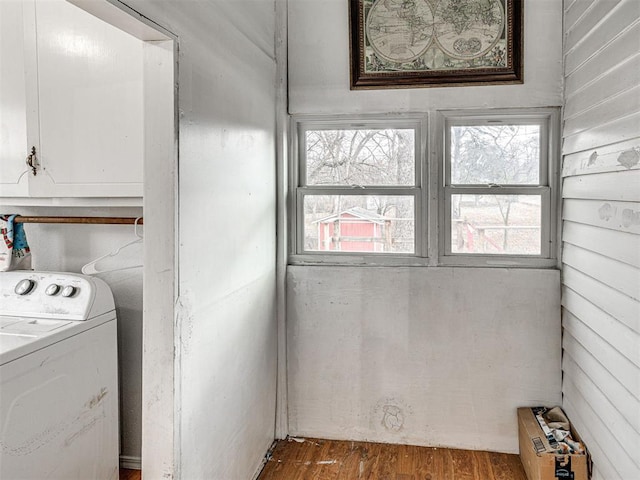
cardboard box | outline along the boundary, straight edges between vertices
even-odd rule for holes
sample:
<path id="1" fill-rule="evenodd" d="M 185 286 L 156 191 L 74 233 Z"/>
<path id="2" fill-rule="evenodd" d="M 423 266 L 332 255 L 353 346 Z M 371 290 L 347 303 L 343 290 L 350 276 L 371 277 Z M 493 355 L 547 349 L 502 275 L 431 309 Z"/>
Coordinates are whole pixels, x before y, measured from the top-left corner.
<path id="1" fill-rule="evenodd" d="M 588 455 L 585 448 L 585 454 L 557 454 L 557 448 L 553 448 L 535 416 L 535 411 L 542 407 L 532 408 L 518 408 L 518 415 L 520 457 L 525 471 L 529 480 L 554 480 L 558 479 L 581 480 L 588 480 Z M 571 427 L 572 438 L 584 444 L 579 436 Z"/>

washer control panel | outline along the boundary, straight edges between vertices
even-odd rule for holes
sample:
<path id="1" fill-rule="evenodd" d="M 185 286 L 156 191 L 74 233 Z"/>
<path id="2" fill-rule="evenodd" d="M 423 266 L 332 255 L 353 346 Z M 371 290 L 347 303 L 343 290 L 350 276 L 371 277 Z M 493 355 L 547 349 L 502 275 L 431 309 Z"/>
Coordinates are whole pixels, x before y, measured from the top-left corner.
<path id="1" fill-rule="evenodd" d="M 2 301 L 0 307 L 0 314 L 4 315 L 25 316 L 37 316 L 43 318 L 63 318 L 71 320 L 83 320 L 87 319 L 95 298 L 96 288 L 96 280 L 82 275 L 66 273 L 19 271 L 0 272 L 0 297 Z"/>

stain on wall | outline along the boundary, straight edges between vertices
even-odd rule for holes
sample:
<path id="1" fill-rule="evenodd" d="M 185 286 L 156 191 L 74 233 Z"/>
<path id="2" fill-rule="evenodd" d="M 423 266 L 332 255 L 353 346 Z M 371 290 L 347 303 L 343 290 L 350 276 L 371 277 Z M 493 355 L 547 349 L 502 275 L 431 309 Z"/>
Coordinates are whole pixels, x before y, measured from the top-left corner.
<path id="1" fill-rule="evenodd" d="M 622 211 L 622 224 L 625 228 L 629 228 L 633 226 L 637 226 L 640 225 L 640 212 L 627 208 Z"/>
<path id="2" fill-rule="evenodd" d="M 374 428 L 378 430 L 382 429 L 386 432 L 392 434 L 399 433 L 403 431 L 406 423 L 412 420 L 413 409 L 404 400 L 392 397 L 387 398 L 382 398 L 375 406 L 372 410 L 371 417 L 371 422 Z"/>
<path id="3" fill-rule="evenodd" d="M 604 222 L 606 227 L 618 229 L 622 229 L 631 230 L 640 225 L 640 210 L 622 206 L 627 205 L 622 203 L 616 204 L 609 202 L 605 202 L 598 209 L 598 218 Z"/>
<path id="4" fill-rule="evenodd" d="M 640 160 L 640 154 L 637 149 L 631 149 L 623 152 L 619 155 L 617 160 L 619 164 L 623 166 L 628 169 L 630 169 L 638 164 Z"/>
<path id="5" fill-rule="evenodd" d="M 640 168 L 640 146 L 637 139 L 614 145 L 610 145 L 565 156 L 563 160 L 563 176 L 570 176 L 589 173 L 593 173 L 621 171 Z"/>

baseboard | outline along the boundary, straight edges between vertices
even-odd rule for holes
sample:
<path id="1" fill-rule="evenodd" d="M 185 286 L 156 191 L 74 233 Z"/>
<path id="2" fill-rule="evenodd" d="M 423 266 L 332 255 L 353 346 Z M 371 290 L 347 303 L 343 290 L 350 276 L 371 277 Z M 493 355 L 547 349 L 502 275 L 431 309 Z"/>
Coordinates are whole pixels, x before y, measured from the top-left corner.
<path id="1" fill-rule="evenodd" d="M 262 460 L 262 461 L 258 467 L 251 480 L 257 480 L 269 459 L 271 458 L 272 454 L 273 451 L 277 443 L 277 440 L 274 440 L 272 444 Z"/>
<path id="2" fill-rule="evenodd" d="M 141 458 L 139 457 L 120 455 L 120 467 L 126 469 L 141 470 Z"/>

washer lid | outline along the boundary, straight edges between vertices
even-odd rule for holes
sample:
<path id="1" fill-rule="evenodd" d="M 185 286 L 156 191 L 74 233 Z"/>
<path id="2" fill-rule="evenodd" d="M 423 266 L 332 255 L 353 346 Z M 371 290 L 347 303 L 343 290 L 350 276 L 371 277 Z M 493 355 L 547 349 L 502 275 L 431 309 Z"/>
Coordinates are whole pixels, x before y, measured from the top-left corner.
<path id="1" fill-rule="evenodd" d="M 0 329 L 4 328 L 15 323 L 17 323 L 23 321 L 24 319 L 16 317 L 0 317 Z"/>
<path id="2" fill-rule="evenodd" d="M 0 366 L 4 366 L 13 361 L 18 360 L 36 351 L 64 341 L 68 338 L 108 323 L 114 323 L 114 342 L 115 340 L 115 328 L 116 319 L 115 312 L 110 312 L 93 318 L 82 321 L 75 321 L 68 319 L 45 319 L 37 317 L 24 317 L 4 315 L 0 315 Z"/>
<path id="3" fill-rule="evenodd" d="M 14 335 L 0 334 L 0 366 L 10 361 L 28 354 L 39 349 L 38 345 L 42 342 L 43 338 L 41 337 L 25 335 Z"/>
<path id="4" fill-rule="evenodd" d="M 56 341 L 56 336 L 60 336 L 64 337 L 72 333 L 64 332 L 78 324 L 82 325 L 82 322 L 74 322 L 66 320 L 55 320 L 26 317 L 0 317 L 0 364 L 4 364 L 40 348 L 44 345 Z"/>
<path id="5" fill-rule="evenodd" d="M 38 337 L 45 336 L 53 331 L 71 323 L 70 321 L 60 320 L 53 320 L 37 318 L 25 318 L 9 317 L 9 322 L 5 317 L 0 325 L 0 335 L 5 336 L 15 336 Z"/>

